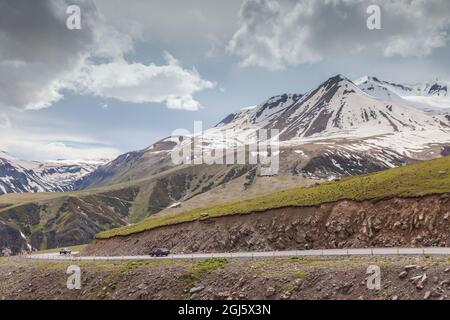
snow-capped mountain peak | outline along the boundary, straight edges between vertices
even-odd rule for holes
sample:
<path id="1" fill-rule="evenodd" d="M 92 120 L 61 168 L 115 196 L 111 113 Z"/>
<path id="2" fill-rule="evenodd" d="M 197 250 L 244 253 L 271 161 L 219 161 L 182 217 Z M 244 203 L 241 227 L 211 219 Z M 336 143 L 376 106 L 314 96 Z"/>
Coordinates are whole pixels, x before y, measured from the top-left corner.
<path id="1" fill-rule="evenodd" d="M 107 159 L 73 161 L 69 160 L 51 161 L 43 162 L 22 160 L 18 159 L 4 151 L 0 151 L 0 195 L 7 193 L 34 192 L 40 192 L 69 191 L 73 190 L 75 182 L 108 161 Z"/>
<path id="2" fill-rule="evenodd" d="M 403 84 L 385 81 L 374 77 L 369 76 L 365 76 L 355 81 L 355 84 L 361 87 L 367 88 L 371 86 L 381 86 L 395 93 L 400 96 L 442 96 L 440 97 L 448 96 L 449 94 L 450 83 L 447 81 L 443 81 L 438 79 L 421 83 L 413 84 Z"/>
<path id="3" fill-rule="evenodd" d="M 295 112 L 291 113 L 284 124 L 287 129 L 278 128 L 283 131 L 282 137 L 286 138 L 331 137 L 348 137 L 355 136 L 360 137 L 404 131 L 417 130 L 424 130 L 429 127 L 441 128 L 440 121 L 418 110 L 406 106 L 375 98 L 361 90 L 356 84 L 341 75 L 338 75 L 327 80 L 314 90 L 308 93 L 297 103 Z"/>
<path id="4" fill-rule="evenodd" d="M 205 132 L 205 136 L 217 142 L 220 133 L 224 130 L 234 130 L 236 140 L 241 141 L 258 129 L 279 129 L 281 141 L 294 141 L 298 143 L 327 139 L 342 138 L 362 138 L 410 131 L 448 130 L 450 125 L 447 119 L 443 116 L 430 114 L 402 103 L 397 102 L 392 99 L 384 99 L 370 94 L 370 90 L 361 86 L 370 82 L 382 83 L 379 79 L 367 77 L 359 82 L 359 86 L 344 76 L 336 75 L 325 81 L 316 88 L 303 95 L 280 95 L 269 99 L 255 108 L 242 110 L 230 115 L 215 127 Z"/>
<path id="5" fill-rule="evenodd" d="M 450 86 L 450 82 L 439 80 L 430 81 L 416 84 L 403 84 L 385 81 L 372 76 L 365 76 L 355 81 L 355 82 L 363 91 L 377 98 L 410 106 L 429 111 L 441 111 L 446 109 L 450 109 L 450 96 L 449 92 Z"/>
<path id="6" fill-rule="evenodd" d="M 436 157 L 446 154 L 450 143 L 450 116 L 428 113 L 403 103 L 398 103 L 372 95 L 358 86 L 369 81 L 380 82 L 380 80 L 367 77 L 361 81 L 353 82 L 344 76 L 336 75 L 304 94 L 284 94 L 272 97 L 262 103 L 252 107 L 243 108 L 231 114 L 214 127 L 198 134 L 202 142 L 193 147 L 202 146 L 204 152 L 222 149 L 229 155 L 238 146 L 253 144 L 257 142 L 257 129 L 278 129 L 280 145 L 280 170 L 298 175 L 302 172 L 315 177 L 330 179 L 347 175 L 360 174 L 397 166 L 416 160 Z M 192 134 L 185 136 L 168 137 L 141 151 L 131 152 L 123 155 L 84 178 L 82 186 L 101 185 L 114 180 L 110 177 L 130 178 L 136 176 L 142 177 L 142 172 L 153 174 L 176 166 L 170 156 L 192 149 Z M 190 161 L 199 157 L 197 153 L 184 156 Z M 273 138 L 273 132 L 269 132 L 267 138 Z"/>
<path id="7" fill-rule="evenodd" d="M 230 129 L 245 129 L 255 127 L 253 126 L 263 127 L 278 117 L 280 113 L 293 105 L 301 99 L 302 95 L 300 94 L 283 94 L 281 95 L 273 96 L 259 105 L 250 107 L 243 108 L 239 111 L 228 116 L 214 127 L 217 128 L 229 130 Z"/>

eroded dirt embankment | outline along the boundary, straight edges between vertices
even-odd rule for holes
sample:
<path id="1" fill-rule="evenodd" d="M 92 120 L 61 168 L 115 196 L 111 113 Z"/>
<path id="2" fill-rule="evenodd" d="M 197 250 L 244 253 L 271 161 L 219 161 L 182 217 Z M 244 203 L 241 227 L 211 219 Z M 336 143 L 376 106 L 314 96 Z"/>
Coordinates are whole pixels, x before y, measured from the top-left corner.
<path id="1" fill-rule="evenodd" d="M 292 207 L 269 210 L 265 212 L 240 215 L 227 216 L 163 227 L 128 236 L 94 240 L 81 254 L 88 255 L 146 255 L 154 248 L 159 247 L 169 248 L 172 253 L 257 251 L 327 248 L 364 247 L 418 246 L 450 246 L 450 194 L 444 194 L 415 198 L 396 198 L 377 201 L 367 201 L 359 202 L 345 200 L 313 207 Z"/>

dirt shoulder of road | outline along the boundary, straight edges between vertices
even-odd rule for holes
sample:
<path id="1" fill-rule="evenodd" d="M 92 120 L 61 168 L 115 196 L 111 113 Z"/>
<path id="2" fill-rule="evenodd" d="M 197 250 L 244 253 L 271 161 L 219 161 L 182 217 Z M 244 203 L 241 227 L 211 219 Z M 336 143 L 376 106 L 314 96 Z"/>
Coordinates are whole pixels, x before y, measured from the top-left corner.
<path id="1" fill-rule="evenodd" d="M 0 258 L 0 299 L 187 299 L 291 299 L 295 300 L 312 299 L 337 299 L 341 300 L 358 299 L 370 300 L 397 299 L 450 299 L 450 258 L 445 256 L 421 256 L 419 257 L 348 257 L 314 258 L 240 259 L 239 260 L 213 259 L 194 261 L 167 260 L 115 262 L 65 262 L 33 261 L 16 258 Z M 75 263 L 81 268 L 81 290 L 67 290 L 67 267 Z M 379 290 L 368 290 L 367 285 L 367 268 L 372 265 L 379 266 L 381 271 L 381 286 Z"/>

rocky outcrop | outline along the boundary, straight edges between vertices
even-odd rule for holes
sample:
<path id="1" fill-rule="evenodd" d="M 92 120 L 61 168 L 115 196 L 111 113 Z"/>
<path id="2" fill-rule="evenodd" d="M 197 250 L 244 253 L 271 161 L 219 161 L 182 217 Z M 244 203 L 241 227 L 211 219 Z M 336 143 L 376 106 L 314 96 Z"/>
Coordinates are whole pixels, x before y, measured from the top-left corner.
<path id="1" fill-rule="evenodd" d="M 167 247 L 174 253 L 203 252 L 223 252 L 328 248 L 418 246 L 450 246 L 450 196 L 446 194 L 414 198 L 397 198 L 374 201 L 359 202 L 347 200 L 310 207 L 292 207 L 269 210 L 265 212 L 228 216 L 156 228 L 142 233 L 107 239 L 97 239 L 85 249 L 84 254 L 95 255 L 132 255 L 147 254 L 155 247 Z"/>
<path id="2" fill-rule="evenodd" d="M 27 245 L 27 242 L 25 238 L 21 236 L 20 231 L 13 227 L 3 222 L 0 222 L 0 235 L 1 233 L 0 242 L 0 256 L 7 256 L 13 254 L 18 254 L 23 252 L 27 252 L 29 249 Z"/>
<path id="3" fill-rule="evenodd" d="M 328 179 L 331 177 L 338 177 L 353 176 L 376 172 L 388 169 L 391 165 L 400 166 L 405 163 L 411 162 L 411 159 L 400 155 L 390 156 L 389 159 L 389 164 L 380 160 L 380 156 L 376 154 L 372 155 L 359 153 L 349 154 L 348 153 L 340 154 L 338 150 L 332 153 L 323 153 L 313 157 L 309 161 L 301 170 L 301 172 L 310 176 L 323 179 Z"/>

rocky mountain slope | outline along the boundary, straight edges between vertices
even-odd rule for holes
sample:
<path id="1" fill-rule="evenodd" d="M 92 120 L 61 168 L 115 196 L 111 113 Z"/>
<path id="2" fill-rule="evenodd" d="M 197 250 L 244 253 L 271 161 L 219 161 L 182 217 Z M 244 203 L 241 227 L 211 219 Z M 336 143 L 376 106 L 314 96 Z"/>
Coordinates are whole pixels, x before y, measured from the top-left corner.
<path id="1" fill-rule="evenodd" d="M 75 186 L 75 182 L 96 169 L 101 165 L 107 163 L 109 160 L 81 161 L 73 161 L 63 160 L 47 162 L 27 161 L 17 159 L 6 152 L 0 151 L 0 194 L 28 192 L 61 192 L 74 190 Z"/>
<path id="2" fill-rule="evenodd" d="M 326 224 L 336 211 L 336 221 L 348 214 L 352 216 L 347 223 L 352 223 L 361 220 L 361 225 L 355 227 L 351 233 L 359 240 L 358 232 L 365 232 L 362 227 L 378 216 L 382 216 L 384 210 L 388 211 L 389 204 L 404 202 L 405 217 L 415 221 L 414 215 L 419 211 L 427 212 L 430 217 L 437 211 L 440 216 L 432 221 L 442 221 L 448 211 L 448 195 L 450 191 L 450 158 L 446 157 L 440 159 L 423 162 L 368 175 L 346 178 L 341 180 L 309 187 L 297 187 L 248 199 L 206 206 L 193 210 L 182 211 L 176 214 L 153 216 L 136 224 L 103 232 L 96 236 L 100 243 L 121 243 L 124 237 L 151 237 L 155 233 L 186 228 L 185 232 L 178 232 L 182 238 L 190 229 L 198 227 L 199 235 L 192 238 L 201 237 L 201 233 L 208 233 L 212 228 L 205 228 L 200 232 L 201 226 L 221 222 L 217 225 L 228 224 L 220 233 L 233 233 L 231 225 L 244 221 L 247 214 L 254 215 L 246 221 L 257 221 L 260 214 L 266 216 L 269 220 L 261 220 L 261 227 L 255 224 L 245 225 L 243 233 L 255 241 L 264 241 L 274 232 L 286 233 L 287 229 L 279 228 L 283 218 L 296 220 L 297 213 L 299 219 L 307 221 L 305 226 L 299 223 L 294 224 L 293 229 L 312 227 L 311 230 L 302 230 L 296 233 L 298 237 L 305 232 L 318 232 L 322 237 L 324 232 L 313 229 L 322 223 Z M 437 195 L 438 200 L 418 210 L 427 195 L 431 197 Z M 392 211 L 385 216 L 390 223 L 402 215 L 393 215 Z M 384 207 L 381 200 L 387 201 L 388 205 Z M 279 215 L 280 223 L 274 221 Z M 147 248 L 144 241 L 141 249 Z M 379 230 L 387 230 L 387 225 Z M 185 239 L 180 244 L 187 245 Z M 250 232 L 245 232 L 249 228 L 254 230 Z M 314 220 L 314 226 L 308 223 Z M 265 236 L 256 236 L 268 232 Z M 396 210 L 400 212 L 401 205 Z M 311 219 L 310 214 L 316 217 Z M 230 239 L 225 236 L 221 239 Z M 437 203 L 442 199 L 442 204 Z M 409 198 L 413 198 L 409 204 Z"/>
<path id="3" fill-rule="evenodd" d="M 127 225 L 132 202 L 138 192 L 135 188 L 126 189 L 95 194 L 64 194 L 60 195 L 36 194 L 28 201 L 11 205 L 4 204 L 4 208 L 0 208 L 0 252 L 9 252 L 14 255 L 37 249 L 43 249 L 87 243 L 99 232 L 115 227 Z"/>
<path id="4" fill-rule="evenodd" d="M 305 94 L 285 94 L 273 97 L 257 106 L 243 109 L 228 116 L 214 127 L 202 133 L 203 148 L 223 148 L 226 152 L 232 152 L 236 146 L 255 141 L 255 134 L 258 129 L 277 129 L 280 133 L 280 175 L 291 176 L 303 175 L 315 179 L 329 179 L 381 170 L 420 160 L 439 157 L 450 144 L 450 114 L 424 112 L 417 109 L 417 104 L 413 100 L 420 97 L 433 100 L 441 109 L 445 109 L 448 96 L 445 81 L 411 86 L 386 82 L 373 77 L 366 77 L 354 83 L 341 75 L 336 75 Z M 143 150 L 126 153 L 111 161 L 42 163 L 18 160 L 4 153 L 0 153 L 0 194 L 14 192 L 68 191 L 97 187 L 132 181 L 172 170 L 177 167 L 172 161 L 170 153 L 190 143 L 191 137 L 170 137 L 162 140 Z"/>
<path id="5" fill-rule="evenodd" d="M 224 188 L 232 179 L 252 180 L 245 175 L 252 169 L 245 166 L 196 166 L 194 167 L 181 167 L 173 171 L 157 174 L 147 179 L 114 185 L 114 186 L 75 192 L 53 193 L 21 193 L 4 195 L 0 197 L 0 256 L 3 249 L 16 254 L 34 249 L 43 249 L 87 243 L 99 232 L 137 222 L 149 216 L 170 208 L 181 207 L 181 203 L 188 201 L 198 195 L 213 192 L 213 187 L 217 189 Z M 271 187 L 270 192 L 282 188 L 283 184 Z"/>
<path id="6" fill-rule="evenodd" d="M 434 116 L 409 107 L 382 100 L 364 93 L 361 89 L 352 82 L 339 74 L 329 79 L 313 90 L 304 95 L 299 99 L 290 99 L 287 104 L 279 102 L 268 106 L 268 102 L 255 109 L 240 111 L 232 121 L 224 121 L 215 127 L 221 131 L 233 129 L 237 129 L 244 132 L 258 128 L 280 130 L 280 141 L 302 144 L 306 140 L 336 138 L 364 138 L 370 136 L 389 134 L 408 131 L 422 131 L 448 129 L 450 125 L 443 116 Z M 205 136 L 213 135 L 214 131 L 206 131 Z M 271 107 L 269 115 L 268 117 L 265 110 Z"/>
<path id="7" fill-rule="evenodd" d="M 338 75 L 329 79 L 316 88 L 304 94 L 285 94 L 273 97 L 257 106 L 243 109 L 228 116 L 216 126 L 203 132 L 201 137 L 204 150 L 213 149 L 223 149 L 225 154 L 233 152 L 237 146 L 255 141 L 255 135 L 258 129 L 279 129 L 280 151 L 280 169 L 278 174 L 282 176 L 303 176 L 314 179 L 330 179 L 382 170 L 417 161 L 439 157 L 450 144 L 450 116 L 443 114 L 429 113 L 409 105 L 371 95 L 343 76 Z M 171 160 L 171 153 L 191 145 L 193 136 L 184 137 L 168 137 L 141 151 L 127 153 L 83 178 L 77 187 L 82 188 L 95 187 L 124 182 L 170 170 L 176 167 Z"/>

